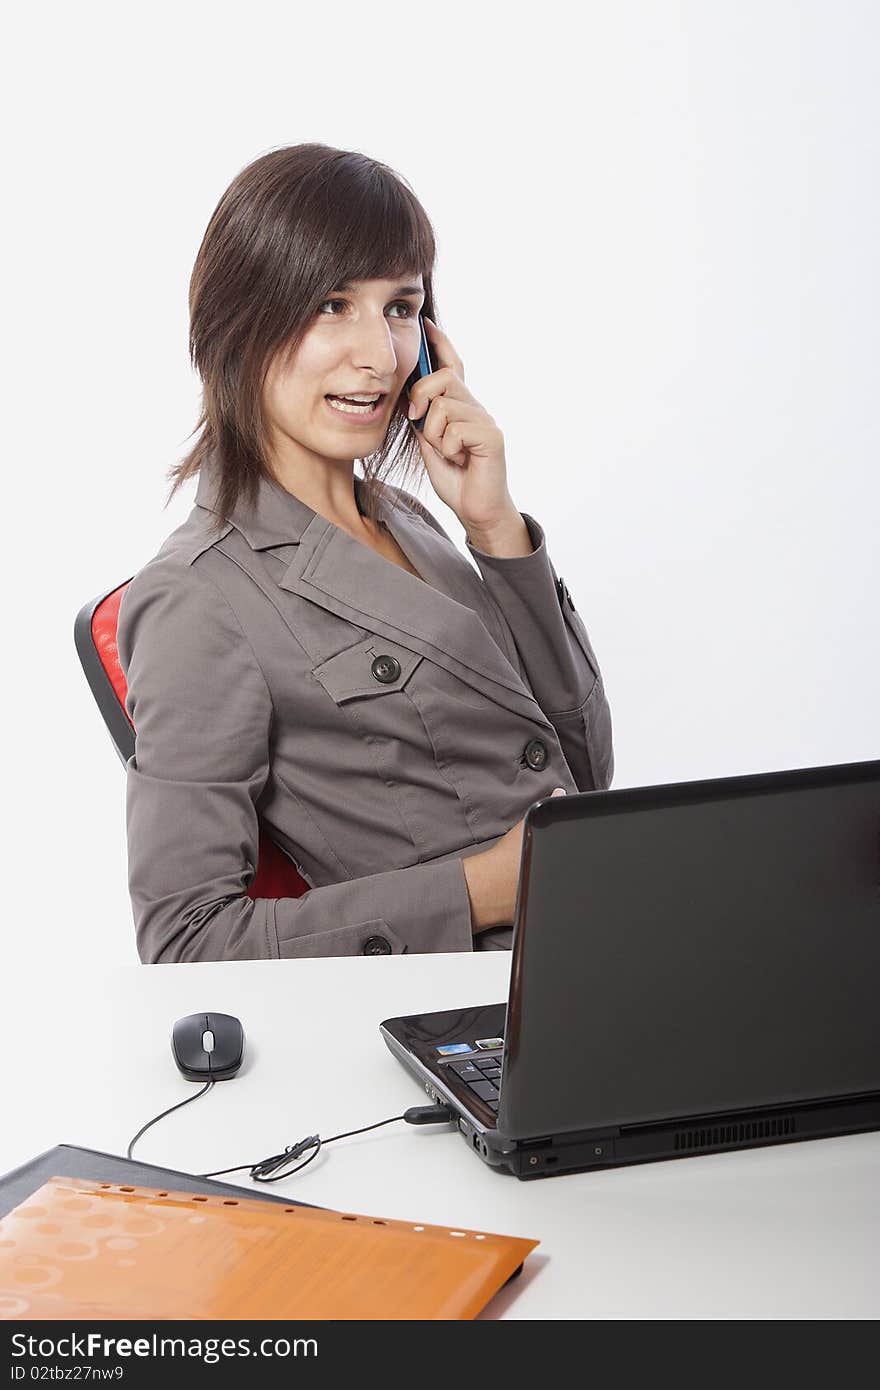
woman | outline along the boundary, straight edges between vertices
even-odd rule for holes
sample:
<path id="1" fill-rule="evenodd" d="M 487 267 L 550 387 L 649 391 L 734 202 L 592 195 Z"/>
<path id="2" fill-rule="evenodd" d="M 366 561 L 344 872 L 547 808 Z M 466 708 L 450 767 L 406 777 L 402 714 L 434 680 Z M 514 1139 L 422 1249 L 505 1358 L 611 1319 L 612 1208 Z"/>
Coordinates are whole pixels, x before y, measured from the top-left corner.
<path id="1" fill-rule="evenodd" d="M 389 168 L 360 154 L 309 144 L 272 151 L 243 170 L 220 199 L 198 254 L 190 286 L 191 353 L 204 385 L 200 440 L 171 473 L 174 487 L 199 474 L 193 511 L 130 582 L 121 605 L 117 639 L 137 746 L 126 768 L 129 883 L 141 960 L 153 962 L 465 950 L 510 947 L 524 812 L 540 796 L 609 786 L 613 771 L 611 719 L 600 672 L 586 631 L 548 557 L 540 524 L 517 510 L 508 490 L 502 432 L 465 385 L 462 362 L 433 317 L 434 240 L 427 216 L 408 186 Z M 302 898 L 251 899 L 260 826 L 285 850 L 312 888 Z M 417 483 L 423 473 L 464 525 L 474 568 L 413 493 L 383 480 L 390 459 Z M 435 370 L 406 387 L 418 360 L 422 310 Z M 379 396 L 375 405 L 339 399 Z"/>

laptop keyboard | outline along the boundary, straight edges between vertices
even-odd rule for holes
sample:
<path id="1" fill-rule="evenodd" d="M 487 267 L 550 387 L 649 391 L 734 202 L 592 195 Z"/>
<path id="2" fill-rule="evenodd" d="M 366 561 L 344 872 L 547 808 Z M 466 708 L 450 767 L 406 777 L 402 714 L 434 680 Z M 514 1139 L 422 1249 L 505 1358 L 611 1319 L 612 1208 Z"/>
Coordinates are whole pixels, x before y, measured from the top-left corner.
<path id="1" fill-rule="evenodd" d="M 501 1055 L 499 1051 L 495 1056 L 476 1057 L 466 1060 L 452 1062 L 446 1065 L 483 1101 L 495 1112 L 498 1111 L 500 1094 L 499 1089 L 501 1074 Z"/>

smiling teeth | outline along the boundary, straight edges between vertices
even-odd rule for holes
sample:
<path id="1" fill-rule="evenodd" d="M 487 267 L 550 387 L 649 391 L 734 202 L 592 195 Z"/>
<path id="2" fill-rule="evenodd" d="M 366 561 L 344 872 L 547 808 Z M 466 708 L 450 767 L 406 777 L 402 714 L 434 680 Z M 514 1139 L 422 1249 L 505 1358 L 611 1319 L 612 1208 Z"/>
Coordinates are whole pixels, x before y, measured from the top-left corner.
<path id="1" fill-rule="evenodd" d="M 327 398 L 332 407 L 344 413 L 366 414 L 372 412 L 380 397 L 353 397 L 352 399 L 329 396 Z M 353 400 L 362 401 L 364 404 L 352 404 Z"/>

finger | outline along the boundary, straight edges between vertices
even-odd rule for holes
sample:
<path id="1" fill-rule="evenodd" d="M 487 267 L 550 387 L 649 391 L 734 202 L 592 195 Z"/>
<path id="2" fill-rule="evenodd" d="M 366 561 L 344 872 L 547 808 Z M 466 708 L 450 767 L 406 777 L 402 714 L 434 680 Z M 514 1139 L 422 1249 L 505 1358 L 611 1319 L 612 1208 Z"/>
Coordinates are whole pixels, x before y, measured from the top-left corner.
<path id="1" fill-rule="evenodd" d="M 487 457 L 497 450 L 499 445 L 498 432 L 490 427 L 471 427 L 461 422 L 451 422 L 446 428 L 439 442 L 431 446 L 443 457 L 452 462 L 465 464 L 470 456 L 478 457 Z"/>
<path id="2" fill-rule="evenodd" d="M 464 450 L 460 450 L 451 456 L 443 452 L 434 445 L 424 439 L 420 432 L 417 436 L 419 447 L 427 466 L 432 462 L 437 462 L 444 465 L 457 466 L 461 467 L 468 462 L 468 453 Z"/>
<path id="3" fill-rule="evenodd" d="M 433 400 L 445 397 L 481 408 L 462 380 L 451 367 L 442 367 L 415 382 L 409 393 L 410 408 L 408 417 L 416 420 L 424 414 Z"/>
<path id="4" fill-rule="evenodd" d="M 498 428 L 493 420 L 479 407 L 464 406 L 459 402 L 449 403 L 437 399 L 430 407 L 422 434 L 434 448 L 446 458 L 452 459 L 464 449 L 476 449 L 486 452 L 497 445 Z"/>
<path id="5" fill-rule="evenodd" d="M 493 424 L 496 423 L 478 402 L 442 393 L 433 397 L 428 403 L 426 428 L 436 427 L 442 430 L 447 423 L 459 420 L 476 420 L 483 419 Z"/>

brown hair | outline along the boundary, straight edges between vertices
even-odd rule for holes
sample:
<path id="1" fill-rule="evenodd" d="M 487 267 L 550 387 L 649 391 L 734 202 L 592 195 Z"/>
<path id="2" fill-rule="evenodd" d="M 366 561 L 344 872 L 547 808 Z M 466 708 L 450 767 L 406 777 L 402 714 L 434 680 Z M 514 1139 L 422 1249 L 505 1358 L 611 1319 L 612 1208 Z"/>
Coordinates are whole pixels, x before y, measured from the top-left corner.
<path id="1" fill-rule="evenodd" d="M 322 303 L 344 281 L 422 273 L 425 292 L 424 312 L 436 322 L 432 277 L 437 248 L 428 216 L 405 180 L 386 165 L 363 154 L 314 143 L 279 148 L 261 156 L 240 171 L 223 194 L 209 222 L 193 267 L 189 293 L 191 361 L 202 381 L 201 436 L 190 452 L 168 472 L 173 482 L 165 506 L 183 482 L 197 473 L 207 456 L 216 453 L 219 470 L 217 530 L 241 497 L 254 504 L 261 474 L 268 471 L 269 435 L 261 401 L 266 374 L 279 347 L 293 354 Z M 384 476 L 399 466 L 405 485 L 416 485 L 425 472 L 420 450 L 406 415 L 407 399 L 401 396 L 380 449 L 363 460 L 365 513 L 375 519 Z M 405 436 L 396 456 L 393 451 L 402 431 Z"/>

